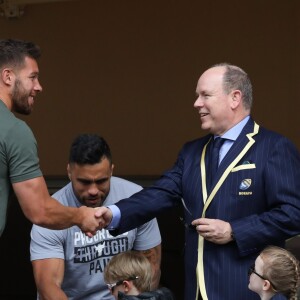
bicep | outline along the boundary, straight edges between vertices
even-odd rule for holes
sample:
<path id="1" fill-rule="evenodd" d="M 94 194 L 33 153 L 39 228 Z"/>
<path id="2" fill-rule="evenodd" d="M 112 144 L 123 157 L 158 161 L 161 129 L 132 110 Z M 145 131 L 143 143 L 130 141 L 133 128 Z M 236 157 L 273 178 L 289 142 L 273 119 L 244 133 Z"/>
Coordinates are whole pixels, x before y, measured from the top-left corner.
<path id="1" fill-rule="evenodd" d="M 34 223 L 36 219 L 41 214 L 44 207 L 45 200 L 50 197 L 44 178 L 41 176 L 35 178 L 15 183 L 12 185 L 15 193 L 17 197 L 23 212 L 28 219 Z"/>

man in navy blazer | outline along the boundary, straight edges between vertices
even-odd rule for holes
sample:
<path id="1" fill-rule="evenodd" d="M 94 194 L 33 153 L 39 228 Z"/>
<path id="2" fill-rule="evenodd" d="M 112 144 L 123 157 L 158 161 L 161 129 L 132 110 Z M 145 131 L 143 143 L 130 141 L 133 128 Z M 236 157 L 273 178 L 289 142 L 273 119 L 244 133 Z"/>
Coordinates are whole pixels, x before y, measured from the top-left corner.
<path id="1" fill-rule="evenodd" d="M 145 189 L 129 198 L 98 212 L 103 215 L 103 223 L 109 227 L 113 236 L 132 229 L 177 205 L 183 203 L 185 210 L 185 221 L 188 225 L 185 234 L 185 300 L 201 299 L 206 300 L 245 300 L 260 299 L 257 295 L 248 289 L 249 280 L 247 271 L 260 251 L 267 245 L 284 246 L 285 240 L 300 233 L 300 155 L 296 148 L 287 138 L 259 126 L 250 116 L 252 101 L 252 87 L 248 75 L 239 67 L 223 63 L 211 67 L 202 74 L 196 88 L 197 97 L 194 106 L 199 113 L 202 129 L 209 131 L 209 135 L 187 143 L 183 147 L 174 166 L 168 171 L 151 187 Z M 213 140 L 217 137 L 225 139 L 219 154 L 219 167 L 210 184 L 207 179 L 210 172 L 208 157 Z"/>

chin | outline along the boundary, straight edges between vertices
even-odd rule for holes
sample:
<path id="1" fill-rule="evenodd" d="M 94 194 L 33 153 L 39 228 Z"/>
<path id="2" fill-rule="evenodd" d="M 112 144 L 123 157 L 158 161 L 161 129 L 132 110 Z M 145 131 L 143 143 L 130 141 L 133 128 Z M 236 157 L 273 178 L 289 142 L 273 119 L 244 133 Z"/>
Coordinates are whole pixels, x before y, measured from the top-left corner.
<path id="1" fill-rule="evenodd" d="M 205 122 L 204 121 L 201 125 L 201 129 L 206 131 L 211 129 L 209 125 Z"/>

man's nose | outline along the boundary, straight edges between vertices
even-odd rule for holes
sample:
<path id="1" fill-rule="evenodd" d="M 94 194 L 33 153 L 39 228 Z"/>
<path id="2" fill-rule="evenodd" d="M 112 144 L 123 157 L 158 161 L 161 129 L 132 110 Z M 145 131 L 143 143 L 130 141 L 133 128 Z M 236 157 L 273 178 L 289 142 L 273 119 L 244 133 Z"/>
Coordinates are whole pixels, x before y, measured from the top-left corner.
<path id="1" fill-rule="evenodd" d="M 38 80 L 34 87 L 34 90 L 38 92 L 42 92 L 43 89 L 39 81 Z"/>
<path id="2" fill-rule="evenodd" d="M 194 108 L 196 108 L 196 109 L 203 106 L 203 101 L 202 101 L 200 96 L 199 96 L 194 103 Z"/>
<path id="3" fill-rule="evenodd" d="M 92 184 L 89 188 L 88 192 L 89 192 L 90 195 L 97 195 L 99 191 L 99 189 L 98 189 L 96 184 Z"/>

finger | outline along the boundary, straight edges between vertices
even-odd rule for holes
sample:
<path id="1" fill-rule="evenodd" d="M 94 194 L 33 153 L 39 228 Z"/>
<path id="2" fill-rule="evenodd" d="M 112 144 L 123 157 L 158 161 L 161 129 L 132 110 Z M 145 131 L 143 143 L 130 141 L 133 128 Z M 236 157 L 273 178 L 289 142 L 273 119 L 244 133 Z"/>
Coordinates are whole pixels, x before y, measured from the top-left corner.
<path id="1" fill-rule="evenodd" d="M 201 218 L 199 219 L 201 224 L 206 225 L 208 225 L 212 223 L 212 219 L 206 218 Z"/>
<path id="2" fill-rule="evenodd" d="M 95 209 L 95 217 L 98 218 L 102 217 L 103 213 L 101 208 L 97 207 L 93 209 Z"/>
<path id="3" fill-rule="evenodd" d="M 89 237 L 90 238 L 92 238 L 95 234 L 96 233 L 89 232 L 85 232 L 85 235 Z"/>
<path id="4" fill-rule="evenodd" d="M 106 225 L 106 223 L 104 219 L 102 217 L 99 221 L 99 227 L 97 228 L 101 229 L 105 227 Z"/>
<path id="5" fill-rule="evenodd" d="M 207 225 L 199 225 L 199 223 L 196 227 L 196 230 L 200 233 L 202 234 L 208 232 L 209 230 L 209 226 Z"/>
<path id="6" fill-rule="evenodd" d="M 209 225 L 211 223 L 211 219 L 205 218 L 198 218 L 200 219 L 196 219 L 192 221 L 192 224 L 195 225 Z"/>
<path id="7" fill-rule="evenodd" d="M 211 238 L 211 234 L 208 232 L 206 232 L 205 235 L 205 239 Z"/>

